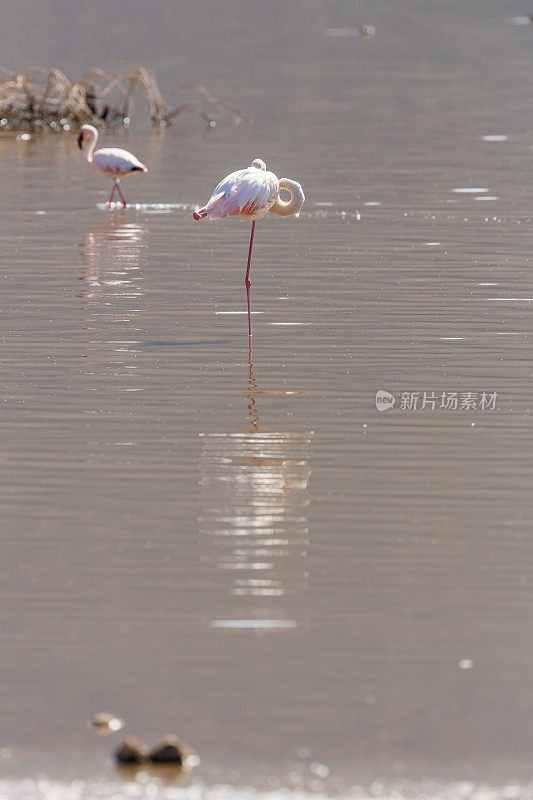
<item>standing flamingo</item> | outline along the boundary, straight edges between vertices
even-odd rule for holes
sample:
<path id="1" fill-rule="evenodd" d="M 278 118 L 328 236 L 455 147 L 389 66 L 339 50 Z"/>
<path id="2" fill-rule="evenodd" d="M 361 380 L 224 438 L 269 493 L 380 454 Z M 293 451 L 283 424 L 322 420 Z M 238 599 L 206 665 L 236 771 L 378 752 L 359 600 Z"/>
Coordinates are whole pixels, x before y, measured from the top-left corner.
<path id="1" fill-rule="evenodd" d="M 84 124 L 80 129 L 77 141 L 79 148 L 83 149 L 84 143 L 88 140 L 88 146 L 86 151 L 85 158 L 90 170 L 113 180 L 113 186 L 109 200 L 107 204 L 111 205 L 115 189 L 118 191 L 124 207 L 126 207 L 126 201 L 119 185 L 120 179 L 132 173 L 139 172 L 147 173 L 148 169 L 132 154 L 125 150 L 117 148 L 105 148 L 94 151 L 98 137 L 98 131 L 92 125 Z"/>
<path id="2" fill-rule="evenodd" d="M 205 217 L 212 219 L 222 218 L 234 215 L 242 216 L 252 220 L 252 225 L 245 282 L 247 293 L 249 334 L 251 338 L 250 283 L 250 271 L 253 241 L 256 221 L 270 212 L 283 216 L 292 216 L 299 212 L 305 200 L 301 185 L 295 181 L 286 178 L 278 179 L 274 173 L 267 171 L 265 163 L 260 159 L 255 159 L 250 167 L 231 173 L 218 184 L 206 206 L 193 212 L 194 219 L 199 220 Z M 286 189 L 291 195 L 290 201 L 286 202 L 279 197 L 280 189 Z"/>

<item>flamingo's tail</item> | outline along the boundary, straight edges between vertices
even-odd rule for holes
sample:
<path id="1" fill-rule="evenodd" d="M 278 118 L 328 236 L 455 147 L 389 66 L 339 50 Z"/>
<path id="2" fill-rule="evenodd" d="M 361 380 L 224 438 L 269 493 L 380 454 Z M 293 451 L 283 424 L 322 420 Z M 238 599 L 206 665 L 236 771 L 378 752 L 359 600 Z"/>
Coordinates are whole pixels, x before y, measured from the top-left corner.
<path id="1" fill-rule="evenodd" d="M 220 214 L 217 205 L 227 194 L 224 192 L 219 192 L 211 197 L 206 206 L 193 212 L 193 216 L 195 220 L 199 220 L 207 216 L 208 216 L 212 219 L 222 216 L 227 216 L 224 214 Z"/>

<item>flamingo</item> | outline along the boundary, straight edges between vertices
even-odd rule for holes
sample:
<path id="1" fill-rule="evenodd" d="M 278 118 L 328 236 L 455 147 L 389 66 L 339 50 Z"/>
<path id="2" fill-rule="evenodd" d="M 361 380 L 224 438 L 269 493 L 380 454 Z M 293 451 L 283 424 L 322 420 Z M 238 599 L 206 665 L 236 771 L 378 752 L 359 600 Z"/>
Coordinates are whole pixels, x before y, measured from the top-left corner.
<path id="1" fill-rule="evenodd" d="M 193 218 L 198 221 L 206 217 L 214 219 L 237 215 L 252 220 L 252 224 L 245 281 L 248 305 L 249 338 L 252 336 L 251 327 L 250 294 L 250 271 L 252 251 L 256 221 L 270 212 L 283 216 L 290 216 L 298 214 L 305 200 L 301 185 L 295 181 L 285 178 L 279 179 L 274 173 L 267 171 L 265 162 L 257 158 L 252 163 L 250 167 L 231 173 L 218 184 L 206 206 L 193 211 Z M 280 199 L 280 189 L 286 189 L 292 198 L 287 202 Z"/>
<path id="2" fill-rule="evenodd" d="M 109 200 L 107 204 L 111 205 L 115 189 L 118 191 L 124 207 L 126 207 L 126 201 L 119 185 L 120 179 L 132 173 L 139 172 L 148 173 L 147 167 L 143 164 L 132 154 L 125 150 L 117 148 L 105 148 L 94 151 L 98 137 L 98 131 L 92 125 L 84 124 L 80 129 L 77 141 L 79 148 L 83 149 L 84 143 L 88 140 L 88 146 L 86 151 L 85 158 L 90 170 L 113 180 L 113 186 Z"/>

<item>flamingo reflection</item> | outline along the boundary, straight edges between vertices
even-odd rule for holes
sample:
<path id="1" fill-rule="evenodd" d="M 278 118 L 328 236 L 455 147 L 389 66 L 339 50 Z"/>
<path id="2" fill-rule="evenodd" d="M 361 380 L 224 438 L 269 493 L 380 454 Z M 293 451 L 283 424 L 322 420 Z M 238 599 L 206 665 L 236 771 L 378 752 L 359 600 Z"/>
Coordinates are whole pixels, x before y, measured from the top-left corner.
<path id="1" fill-rule="evenodd" d="M 139 274 L 143 252 L 147 248 L 144 240 L 147 229 L 135 223 L 127 222 L 123 214 L 114 214 L 105 222 L 94 226 L 86 233 L 81 245 L 81 254 L 83 269 L 81 277 L 89 286 L 83 294 L 87 298 L 93 298 L 109 292 L 103 287 L 124 287 L 124 291 L 131 289 L 128 294 L 137 293 L 138 287 L 137 282 L 143 278 Z"/>
<path id="2" fill-rule="evenodd" d="M 147 249 L 145 228 L 137 223 L 129 222 L 124 212 L 118 212 L 91 227 L 86 233 L 80 245 L 82 266 L 80 277 L 83 287 L 79 294 L 87 313 L 85 327 L 90 335 L 88 343 L 91 360 L 88 365 L 92 374 L 111 371 L 114 375 L 131 376 L 134 371 L 131 359 L 123 354 L 136 352 L 139 341 L 139 316 L 143 314 L 142 299 L 144 292 L 142 288 L 143 270 Z M 102 362 L 98 368 L 94 362 Z M 127 359 L 123 364 L 122 357 Z"/>
<path id="3" fill-rule="evenodd" d="M 256 397 L 261 393 L 256 381 L 250 346 L 248 366 L 247 430 L 234 432 L 202 434 L 201 469 L 201 496 L 202 512 L 199 518 L 199 541 L 202 558 L 214 566 L 220 578 L 219 584 L 226 599 L 222 598 L 221 603 L 228 618 L 211 620 L 211 627 L 270 629 L 291 628 L 301 624 L 300 614 L 301 596 L 308 584 L 306 558 L 309 542 L 307 508 L 309 504 L 308 485 L 310 475 L 309 452 L 312 432 L 265 431 L 261 429 Z"/>

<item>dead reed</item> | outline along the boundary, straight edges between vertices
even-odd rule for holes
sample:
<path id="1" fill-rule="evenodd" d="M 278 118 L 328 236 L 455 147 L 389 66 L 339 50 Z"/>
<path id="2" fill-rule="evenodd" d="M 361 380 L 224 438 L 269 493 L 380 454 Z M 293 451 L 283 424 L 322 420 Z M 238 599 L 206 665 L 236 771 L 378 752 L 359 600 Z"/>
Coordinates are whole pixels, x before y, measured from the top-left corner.
<path id="1" fill-rule="evenodd" d="M 211 93 L 206 87 L 196 84 L 182 85 L 171 95 L 184 94 L 183 101 L 176 107 L 172 107 L 163 96 L 154 73 L 140 64 L 117 62 L 91 68 L 83 74 L 79 80 L 72 82 L 58 69 L 32 67 L 21 75 L 0 66 L 0 130 L 67 131 L 87 123 L 99 126 L 115 127 L 128 125 L 135 96 L 143 95 L 151 123 L 155 127 L 170 125 L 181 115 L 193 114 L 205 121 L 207 128 L 216 127 L 218 117 L 227 119 L 235 125 L 247 121 L 241 110 Z"/>

